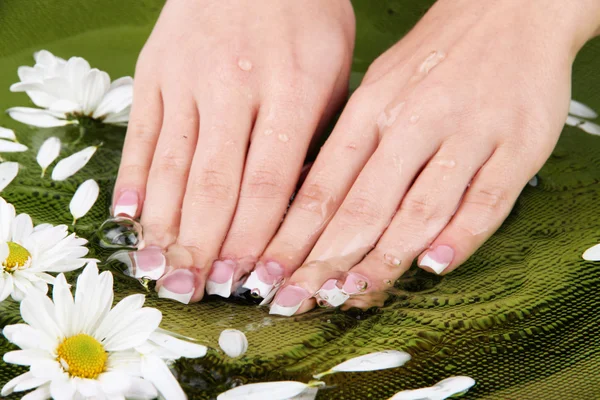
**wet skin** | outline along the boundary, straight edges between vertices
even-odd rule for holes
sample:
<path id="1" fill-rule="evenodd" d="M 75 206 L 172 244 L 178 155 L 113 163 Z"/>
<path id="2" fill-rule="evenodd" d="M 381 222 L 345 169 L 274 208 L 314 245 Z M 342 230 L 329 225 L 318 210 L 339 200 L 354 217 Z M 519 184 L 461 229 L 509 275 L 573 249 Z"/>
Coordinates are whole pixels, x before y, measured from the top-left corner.
<path id="1" fill-rule="evenodd" d="M 160 296 L 184 302 L 200 301 L 206 292 L 227 297 L 240 285 L 271 301 L 271 313 L 286 315 L 308 311 L 318 302 L 335 306 L 390 287 L 417 258 L 421 267 L 439 274 L 450 272 L 467 259 L 504 221 L 521 190 L 549 157 L 566 118 L 570 95 L 571 64 L 579 48 L 598 32 L 600 4 L 592 0 L 523 2 L 500 0 L 488 7 L 475 0 L 439 0 L 414 29 L 372 64 L 359 88 L 350 98 L 338 122 L 287 211 L 310 142 L 345 99 L 355 30 L 351 5 L 346 1 L 287 3 L 218 2 L 170 0 L 137 62 L 134 103 L 114 198 L 114 212 L 142 218 L 146 244 L 160 249 L 164 257 L 139 257 L 167 270 L 157 286 Z"/>

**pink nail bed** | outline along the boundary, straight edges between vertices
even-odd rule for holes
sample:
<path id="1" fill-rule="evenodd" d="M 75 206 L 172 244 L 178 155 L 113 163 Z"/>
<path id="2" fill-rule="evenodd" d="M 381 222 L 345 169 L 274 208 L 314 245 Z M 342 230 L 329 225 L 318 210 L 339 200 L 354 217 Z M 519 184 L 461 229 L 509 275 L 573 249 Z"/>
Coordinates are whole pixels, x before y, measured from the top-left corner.
<path id="1" fill-rule="evenodd" d="M 302 287 L 291 285 L 281 289 L 275 298 L 274 303 L 271 305 L 270 314 L 274 314 L 286 316 L 291 316 L 297 311 L 305 300 L 311 297 L 310 293 Z"/>
<path id="2" fill-rule="evenodd" d="M 158 293 L 159 298 L 173 299 L 184 304 L 189 304 L 195 290 L 195 276 L 191 271 L 184 269 L 178 269 L 169 273 L 164 279 Z"/>

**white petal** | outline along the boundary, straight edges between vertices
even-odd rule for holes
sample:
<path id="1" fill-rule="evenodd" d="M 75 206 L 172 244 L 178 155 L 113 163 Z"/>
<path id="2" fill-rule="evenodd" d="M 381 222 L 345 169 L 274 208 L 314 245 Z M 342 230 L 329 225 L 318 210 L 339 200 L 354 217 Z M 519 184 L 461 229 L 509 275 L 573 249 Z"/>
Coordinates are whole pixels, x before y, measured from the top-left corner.
<path id="1" fill-rule="evenodd" d="M 309 387 L 303 391 L 299 394 L 290 399 L 293 400 L 314 400 L 316 397 L 318 393 L 318 388 L 316 387 Z"/>
<path id="2" fill-rule="evenodd" d="M 17 176 L 19 169 L 19 164 L 16 162 L 4 162 L 0 164 L 0 192 L 6 188 L 15 178 Z"/>
<path id="3" fill-rule="evenodd" d="M 81 184 L 76 191 L 70 203 L 70 211 L 74 219 L 74 221 L 85 216 L 95 203 L 99 194 L 99 187 L 96 181 L 92 179 L 89 179 Z"/>
<path id="4" fill-rule="evenodd" d="M 52 360 L 52 356 L 49 352 L 39 349 L 28 349 L 24 350 L 17 350 L 8 352 L 4 354 L 3 359 L 6 363 L 28 366 L 30 366 L 41 361 L 48 361 Z"/>
<path id="5" fill-rule="evenodd" d="M 48 351 L 53 351 L 56 344 L 53 340 L 42 332 L 26 324 L 16 324 L 5 326 L 2 332 L 8 341 L 16 345 L 22 349 L 42 349 Z"/>
<path id="6" fill-rule="evenodd" d="M 50 389 L 50 385 L 48 384 L 38 388 L 38 389 L 23 396 L 21 400 L 44 400 L 49 399 L 51 398 Z"/>
<path id="7" fill-rule="evenodd" d="M 461 393 L 463 393 L 470 389 L 476 383 L 474 379 L 470 377 L 466 376 L 454 376 L 445 379 L 439 382 L 434 386 L 447 393 L 449 397 Z"/>
<path id="8" fill-rule="evenodd" d="M 177 381 L 163 360 L 154 356 L 147 356 L 142 359 L 142 375 L 144 379 L 152 382 L 163 398 L 170 400 L 184 400 L 187 398 Z"/>
<path id="9" fill-rule="evenodd" d="M 570 101 L 569 113 L 578 117 L 590 119 L 594 119 L 598 117 L 598 114 L 592 109 L 588 106 L 582 103 L 575 100 Z"/>
<path id="10" fill-rule="evenodd" d="M 44 176 L 46 170 L 49 165 L 53 163 L 58 156 L 60 152 L 61 148 L 61 142 L 59 138 L 55 137 L 50 137 L 44 141 L 38 152 L 36 159 L 38 163 L 42 169 L 42 176 Z"/>
<path id="11" fill-rule="evenodd" d="M 68 114 L 76 113 L 81 111 L 81 105 L 71 100 L 63 99 L 59 99 L 61 100 L 54 101 L 48 108 L 52 111 L 61 113 Z"/>
<path id="12" fill-rule="evenodd" d="M 593 246 L 585 251 L 582 256 L 583 259 L 589 261 L 600 261 L 600 244 L 596 244 L 598 245 Z"/>
<path id="13" fill-rule="evenodd" d="M 222 350 L 230 357 L 234 358 L 239 357 L 244 354 L 247 350 L 248 346 L 248 341 L 244 333 L 238 330 L 232 329 L 226 329 L 221 332 L 218 342 Z"/>
<path id="14" fill-rule="evenodd" d="M 25 299 L 21 302 L 20 309 L 23 320 L 28 324 L 46 334 L 53 340 L 57 340 L 63 335 L 54 319 L 55 312 L 53 304 L 48 297 L 36 291 L 31 291 Z"/>
<path id="15" fill-rule="evenodd" d="M 587 121 L 586 121 L 579 125 L 578 124 L 578 128 L 579 128 L 586 132 L 590 134 L 596 135 L 600 135 L 600 125 Z"/>
<path id="16" fill-rule="evenodd" d="M 111 330 L 110 333 L 103 342 L 104 346 L 107 351 L 119 351 L 134 348 L 147 340 L 151 333 L 157 329 L 162 319 L 162 314 L 159 310 L 152 308 L 144 308 L 126 316 L 123 321 L 125 324 L 120 323 Z"/>
<path id="17" fill-rule="evenodd" d="M 527 184 L 533 187 L 537 187 L 538 185 L 538 179 L 537 175 L 535 176 L 533 176 Z"/>
<path id="18" fill-rule="evenodd" d="M 34 378 L 30 371 L 20 375 L 14 378 L 4 385 L 4 386 L 0 392 L 0 395 L 4 397 L 9 395 L 12 394 L 16 386 L 20 384 L 20 383 L 28 380 L 32 378 Z"/>
<path id="19" fill-rule="evenodd" d="M 145 400 L 150 400 L 155 398 L 158 396 L 158 392 L 152 383 L 143 379 L 139 378 L 131 378 L 131 385 L 125 394 L 126 398 Z"/>
<path id="20" fill-rule="evenodd" d="M 1 265 L 8 256 L 10 251 L 7 243 L 3 241 L 1 242 L 0 243 L 0 263 Z M 0 273 L 0 279 L 2 279 L 3 275 L 4 274 Z M 0 291 L 1 293 L 1 288 Z"/>
<path id="21" fill-rule="evenodd" d="M 54 168 L 52 174 L 52 179 L 56 181 L 62 181 L 72 176 L 85 166 L 97 150 L 97 146 L 90 146 L 70 156 L 59 161 L 57 165 Z"/>
<path id="22" fill-rule="evenodd" d="M 395 368 L 403 365 L 411 359 L 411 356 L 405 352 L 394 350 L 385 350 L 387 351 L 376 352 L 350 359 L 334 367 L 325 373 L 314 375 L 316 379 L 333 372 L 356 372 L 380 370 L 384 369 Z"/>
<path id="23" fill-rule="evenodd" d="M 109 124 L 122 125 L 126 125 L 129 120 L 130 115 L 131 107 L 128 107 L 118 113 L 112 114 L 107 115 L 103 120 L 104 123 Z"/>
<path id="24" fill-rule="evenodd" d="M 15 386 L 14 390 L 18 392 L 31 390 L 40 386 L 47 383 L 49 379 L 34 377 L 32 373 L 30 378 L 21 382 L 17 385 Z"/>
<path id="25" fill-rule="evenodd" d="M 112 114 L 116 114 L 131 106 L 133 97 L 133 87 L 130 85 L 122 85 L 110 90 L 106 95 L 105 95 L 93 114 L 93 118 L 100 118 Z"/>
<path id="26" fill-rule="evenodd" d="M 86 78 L 83 83 L 82 92 L 82 100 L 83 112 L 87 115 L 91 115 L 98 106 L 106 93 L 110 87 L 110 78 L 107 73 L 94 68 L 88 73 Z"/>
<path id="27" fill-rule="evenodd" d="M 291 381 L 281 381 L 277 382 L 272 382 L 249 384 L 236 387 L 220 394 L 217 398 L 217 400 L 238 400 L 242 399 L 247 400 L 261 400 L 265 399 L 274 400 L 285 400 L 290 399 L 298 395 L 308 388 L 308 385 L 301 382 Z"/>
<path id="28" fill-rule="evenodd" d="M 11 141 L 0 139 L 0 152 L 23 152 L 28 150 L 27 146 L 23 145 L 23 144 Z"/>
<path id="29" fill-rule="evenodd" d="M 70 336 L 76 333 L 72 329 L 72 325 L 71 323 L 74 317 L 74 300 L 68 284 L 66 281 L 64 274 L 59 274 L 55 282 L 53 289 L 53 300 L 55 305 L 56 321 L 61 331 L 67 336 Z"/>
<path id="30" fill-rule="evenodd" d="M 108 372 L 101 374 L 98 378 L 99 383 L 101 384 L 102 390 L 106 393 L 121 395 L 125 393 L 131 384 L 130 376 L 128 374 L 124 374 L 120 372 Z"/>
<path id="31" fill-rule="evenodd" d="M 21 107 L 15 107 L 9 109 L 6 111 L 9 115 L 13 119 L 26 124 L 43 128 L 63 126 L 74 123 L 65 119 L 64 115 L 61 119 L 48 110 Z"/>
<path id="32" fill-rule="evenodd" d="M 19 214 L 14 220 L 12 226 L 12 240 L 18 243 L 23 243 L 26 239 L 33 231 L 33 223 L 31 217 L 27 214 Z"/>
<path id="33" fill-rule="evenodd" d="M 113 277 L 111 273 L 106 271 L 98 275 L 98 269 L 95 262 L 90 262 L 79 276 L 77 282 L 75 297 L 75 319 L 72 323 L 72 327 L 75 331 L 87 333 L 93 335 L 98 326 L 103 320 L 108 313 L 112 304 L 114 295 L 113 290 Z"/>
<path id="34" fill-rule="evenodd" d="M 14 281 L 11 275 L 9 274 L 4 274 L 4 276 L 0 276 L 0 302 L 4 301 L 7 297 L 11 295 L 14 289 Z"/>
<path id="35" fill-rule="evenodd" d="M 0 196 L 0 241 L 9 241 L 10 239 L 11 226 L 16 214 L 13 204 L 8 203 L 2 198 Z"/>
<path id="36" fill-rule="evenodd" d="M 126 297 L 123 299 L 109 311 L 95 331 L 94 336 L 97 340 L 102 341 L 111 335 L 113 331 L 119 329 L 118 325 L 124 321 L 130 315 L 142 307 L 145 301 L 145 296 L 141 294 L 135 294 Z"/>
<path id="37" fill-rule="evenodd" d="M 181 357 L 190 358 L 197 358 L 204 357 L 207 351 L 207 347 L 196 343 L 194 343 L 176 338 L 170 335 L 163 330 L 159 329 L 150 335 L 149 340 L 160 346 L 165 348 Z"/>
<path id="38" fill-rule="evenodd" d="M 433 387 L 427 387 L 411 390 L 405 390 L 397 393 L 392 397 L 388 400 L 444 400 L 446 397 L 443 392 L 440 392 L 437 388 Z"/>
<path id="39" fill-rule="evenodd" d="M 59 378 L 52 380 L 50 386 L 50 390 L 53 400 L 69 400 L 73 399 L 76 392 L 76 386 L 74 382 L 65 374 Z"/>
<path id="40" fill-rule="evenodd" d="M 571 126 L 576 126 L 580 124 L 580 123 L 584 121 L 580 119 L 572 116 L 568 114 L 565 124 Z"/>
<path id="41" fill-rule="evenodd" d="M 0 128 L 0 138 L 2 139 L 6 139 L 14 141 L 16 141 L 16 137 L 14 132 L 13 130 L 1 127 Z"/>

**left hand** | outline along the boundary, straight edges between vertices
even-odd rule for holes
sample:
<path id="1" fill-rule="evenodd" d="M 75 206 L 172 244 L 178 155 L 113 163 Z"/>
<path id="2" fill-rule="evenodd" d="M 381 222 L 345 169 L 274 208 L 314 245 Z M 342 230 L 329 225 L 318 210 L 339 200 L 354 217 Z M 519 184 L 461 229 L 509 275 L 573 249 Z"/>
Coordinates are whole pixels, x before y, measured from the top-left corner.
<path id="1" fill-rule="evenodd" d="M 587 0 L 570 2 L 538 0 L 525 3 L 512 0 L 496 0 L 491 7 L 474 0 L 439 0 L 416 27 L 401 41 L 375 61 L 368 71 L 360 88 L 355 92 L 294 201 L 280 229 L 262 257 L 266 260 L 276 260 L 292 267 L 302 264 L 287 281 L 271 304 L 271 313 L 286 315 L 304 312 L 315 306 L 315 297 L 337 306 L 351 295 L 389 289 L 417 257 L 422 268 L 444 275 L 458 267 L 497 230 L 507 216 L 524 186 L 542 166 L 553 150 L 565 121 L 570 97 L 571 68 L 575 55 L 595 29 L 589 15 L 598 15 L 598 4 Z"/>

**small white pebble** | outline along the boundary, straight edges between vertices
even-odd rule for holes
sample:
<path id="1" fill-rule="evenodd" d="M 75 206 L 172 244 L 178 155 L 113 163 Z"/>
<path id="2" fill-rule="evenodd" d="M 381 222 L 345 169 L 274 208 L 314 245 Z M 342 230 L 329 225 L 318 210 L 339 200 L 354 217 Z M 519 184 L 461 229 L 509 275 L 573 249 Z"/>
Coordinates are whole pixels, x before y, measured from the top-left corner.
<path id="1" fill-rule="evenodd" d="M 221 348 L 228 356 L 232 358 L 236 358 L 242 356 L 247 350 L 248 346 L 248 342 L 246 337 L 244 333 L 238 330 L 232 329 L 227 329 L 221 332 L 218 343 Z"/>

